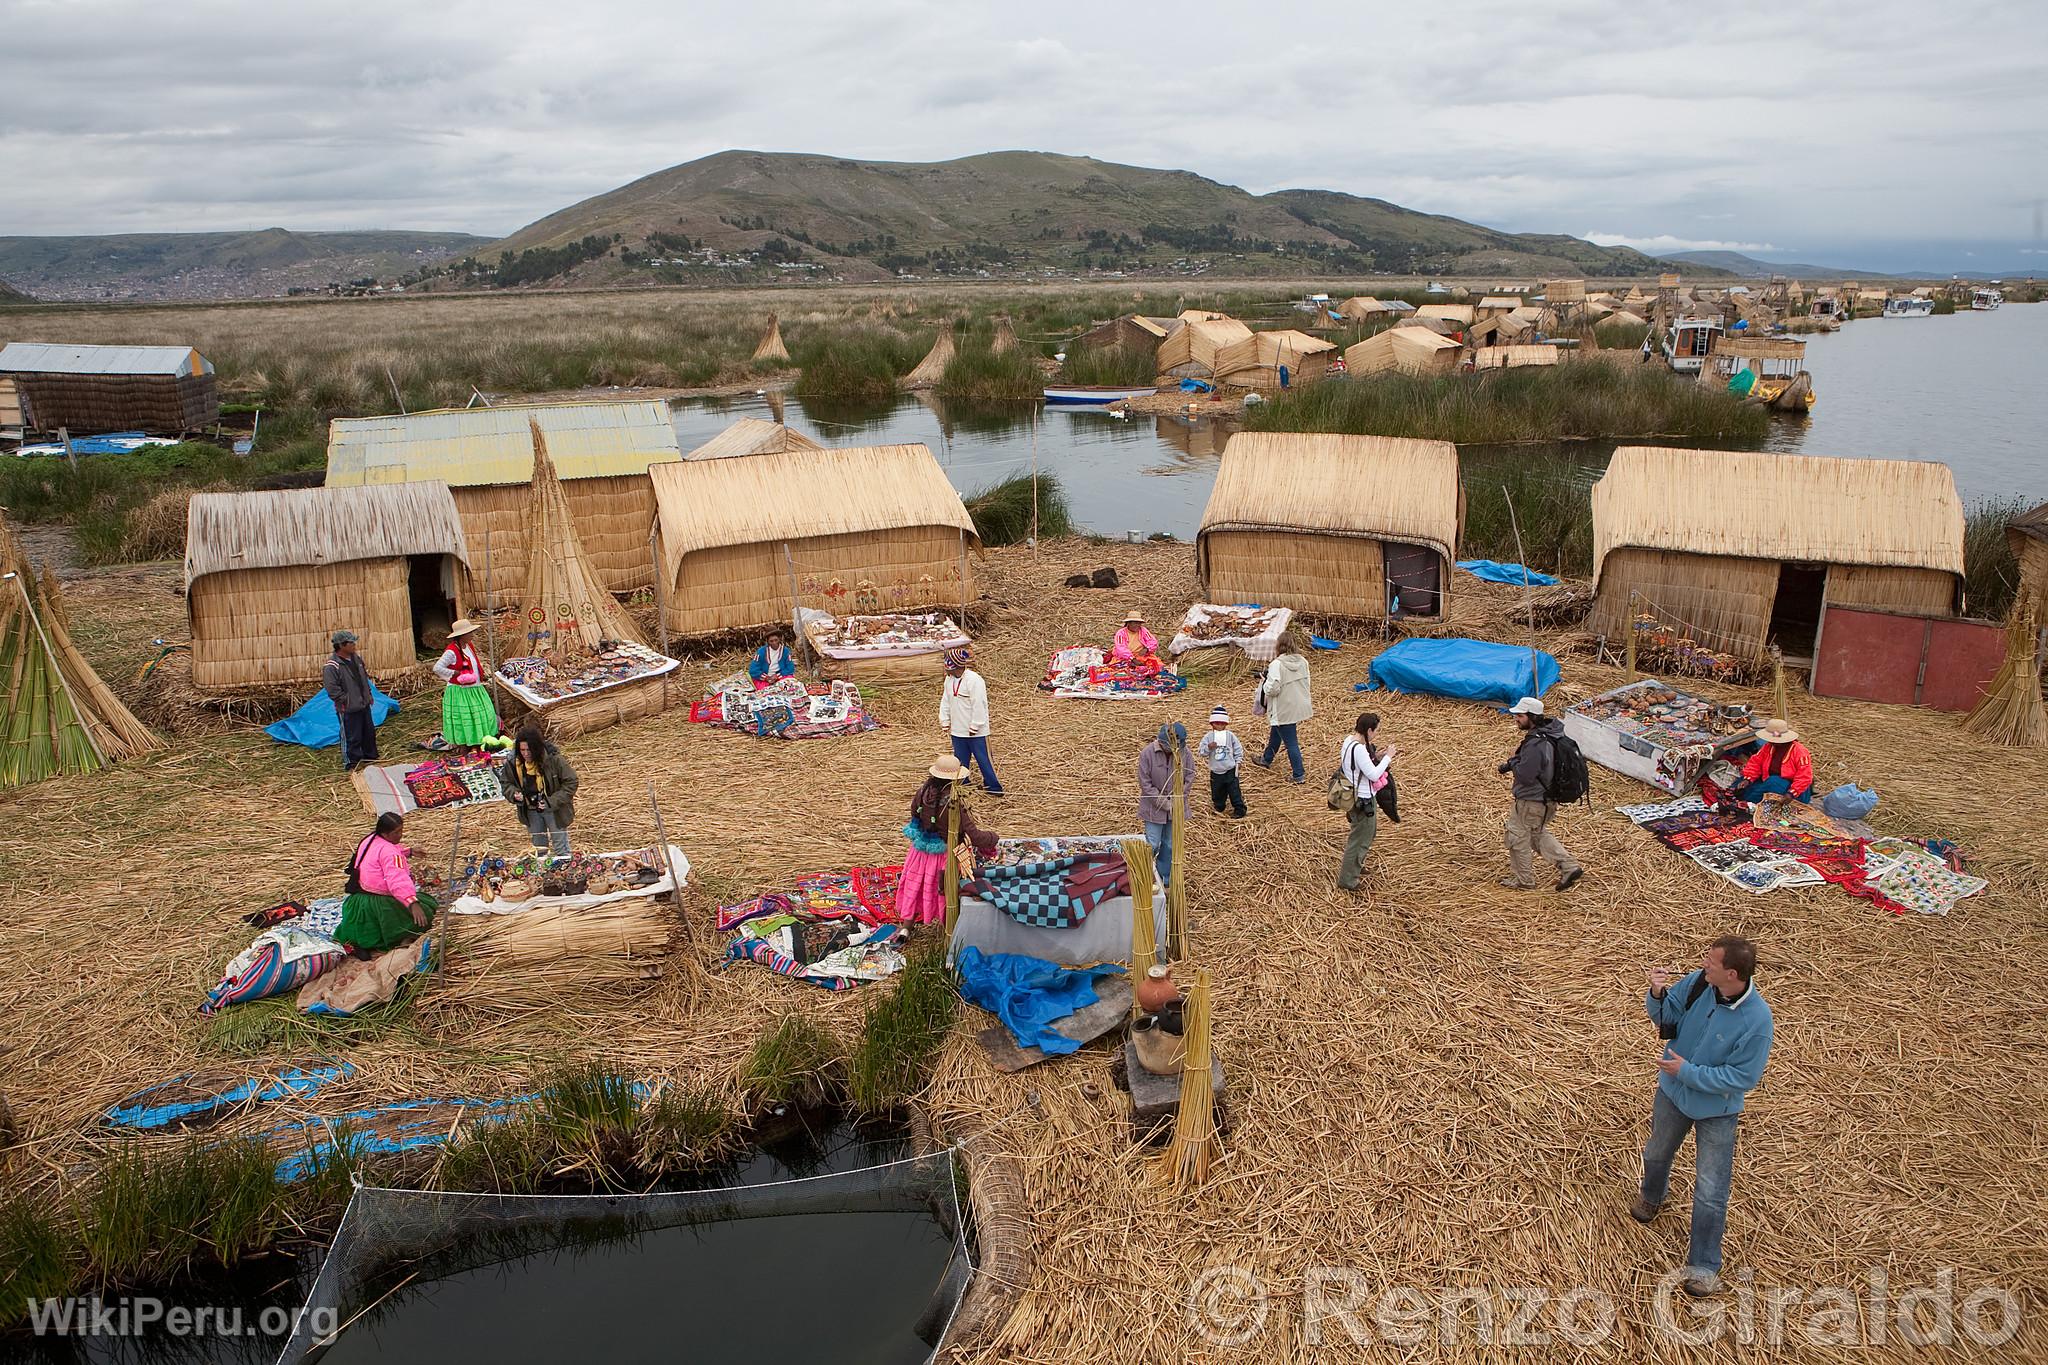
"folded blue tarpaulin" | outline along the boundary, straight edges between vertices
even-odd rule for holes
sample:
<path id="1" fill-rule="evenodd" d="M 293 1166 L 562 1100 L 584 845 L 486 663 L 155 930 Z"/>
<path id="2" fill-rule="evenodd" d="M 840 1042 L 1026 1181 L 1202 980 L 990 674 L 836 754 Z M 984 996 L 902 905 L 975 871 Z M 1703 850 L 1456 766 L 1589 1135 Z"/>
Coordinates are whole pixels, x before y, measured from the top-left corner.
<path id="1" fill-rule="evenodd" d="M 1312 633 L 1309 636 L 1309 642 L 1313 648 L 1332 651 L 1340 649 L 1340 645 L 1338 641 L 1319 636 Z"/>
<path id="2" fill-rule="evenodd" d="M 1184 378 L 1179 385 L 1182 392 L 1195 392 L 1208 393 L 1214 391 L 1214 386 L 1204 381 L 1192 378 Z"/>
<path id="3" fill-rule="evenodd" d="M 1556 585 L 1560 580 L 1555 576 L 1528 569 L 1519 564 L 1498 562 L 1485 559 L 1457 560 L 1457 567 L 1486 582 L 1519 585 Z"/>
<path id="4" fill-rule="evenodd" d="M 1111 963 L 1082 968 L 1069 968 L 1022 954 L 985 954 L 972 944 L 961 949 L 956 963 L 963 998 L 996 1015 L 1011 1032 L 1020 1048 L 1036 1048 L 1046 1055 L 1066 1055 L 1079 1049 L 1081 1043 L 1054 1030 L 1051 1024 L 1097 1001 L 1095 982 L 1099 977 L 1123 973 L 1123 967 Z"/>
<path id="5" fill-rule="evenodd" d="M 1355 685 L 1355 690 L 1368 691 L 1383 687 L 1396 692 L 1416 692 L 1509 705 L 1525 695 L 1540 696 L 1558 681 L 1561 669 L 1552 655 L 1529 647 L 1455 638 L 1414 638 L 1401 641 L 1373 659 L 1367 682 Z M 1532 658 L 1535 679 L 1532 692 Z"/>
<path id="6" fill-rule="evenodd" d="M 298 744 L 315 749 L 338 745 L 340 741 L 340 721 L 332 699 L 323 691 L 316 693 L 292 715 L 265 727 L 265 733 L 278 742 Z M 382 692 L 372 683 L 371 718 L 373 725 L 380 725 L 392 714 L 400 709 L 397 701 Z"/>

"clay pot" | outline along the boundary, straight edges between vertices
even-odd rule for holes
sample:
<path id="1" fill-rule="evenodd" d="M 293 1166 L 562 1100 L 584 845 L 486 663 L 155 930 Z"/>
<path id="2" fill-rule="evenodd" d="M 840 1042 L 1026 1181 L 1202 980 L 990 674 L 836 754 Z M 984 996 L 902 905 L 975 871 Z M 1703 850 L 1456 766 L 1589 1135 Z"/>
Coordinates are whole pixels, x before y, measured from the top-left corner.
<path id="1" fill-rule="evenodd" d="M 1180 1035 L 1167 1032 L 1156 1016 L 1148 1014 L 1140 1017 L 1133 1025 L 1131 1036 L 1138 1062 L 1147 1072 L 1157 1075 L 1175 1075 L 1182 1070 L 1185 1052 L 1185 1039 Z"/>
<path id="2" fill-rule="evenodd" d="M 1179 989 L 1172 976 L 1171 966 L 1156 964 L 1149 967 L 1136 986 L 1135 999 L 1140 1010 L 1148 1014 L 1156 1013 L 1167 1005 L 1180 999 Z"/>

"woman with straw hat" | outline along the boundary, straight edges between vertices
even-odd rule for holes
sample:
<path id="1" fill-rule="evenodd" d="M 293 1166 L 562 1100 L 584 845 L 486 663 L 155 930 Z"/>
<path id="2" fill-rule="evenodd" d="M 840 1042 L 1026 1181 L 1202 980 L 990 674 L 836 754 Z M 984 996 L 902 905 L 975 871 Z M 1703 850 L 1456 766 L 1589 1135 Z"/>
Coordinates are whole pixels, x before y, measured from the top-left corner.
<path id="1" fill-rule="evenodd" d="M 897 918 L 905 924 L 941 922 L 945 912 L 943 885 L 945 861 L 950 852 L 949 835 L 950 813 L 955 802 L 961 801 L 959 834 L 984 854 L 994 849 L 998 836 L 976 826 L 960 796 L 960 785 L 967 771 L 958 759 L 948 756 L 935 760 L 913 798 L 909 818 L 902 831 L 909 844 L 897 890 Z"/>
<path id="2" fill-rule="evenodd" d="M 1785 720 L 1773 718 L 1755 733 L 1759 746 L 1742 769 L 1742 783 L 1734 792 L 1739 799 L 1753 803 L 1768 795 L 1788 796 L 1803 803 L 1811 804 L 1814 775 L 1810 753 L 1795 730 Z"/>
<path id="3" fill-rule="evenodd" d="M 442 737 L 448 745 L 479 750 L 498 737 L 499 720 L 491 694 L 484 682 L 484 664 L 473 643 L 479 624 L 467 618 L 458 619 L 449 629 L 446 648 L 432 670 L 445 684 L 442 700 Z"/>
<path id="4" fill-rule="evenodd" d="M 1130 666 L 1150 664 L 1155 669 L 1161 665 L 1157 657 L 1158 641 L 1146 626 L 1143 614 L 1132 609 L 1114 637 L 1110 656 L 1113 663 Z"/>

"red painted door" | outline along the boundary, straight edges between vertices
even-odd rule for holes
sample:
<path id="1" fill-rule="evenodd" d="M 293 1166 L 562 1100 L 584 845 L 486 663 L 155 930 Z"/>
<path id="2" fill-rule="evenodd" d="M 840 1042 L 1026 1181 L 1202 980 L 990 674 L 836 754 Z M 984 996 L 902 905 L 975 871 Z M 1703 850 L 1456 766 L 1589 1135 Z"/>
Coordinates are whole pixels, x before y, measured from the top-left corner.
<path id="1" fill-rule="evenodd" d="M 2007 646 L 2005 628 L 1990 623 L 1967 620 L 1933 620 L 1919 703 L 1936 709 L 1964 712 L 1974 709 L 2004 660 Z"/>
<path id="2" fill-rule="evenodd" d="M 1905 705 L 1915 703 L 1927 631 L 1927 618 L 1831 606 L 1825 608 L 1810 686 L 1815 694 Z"/>

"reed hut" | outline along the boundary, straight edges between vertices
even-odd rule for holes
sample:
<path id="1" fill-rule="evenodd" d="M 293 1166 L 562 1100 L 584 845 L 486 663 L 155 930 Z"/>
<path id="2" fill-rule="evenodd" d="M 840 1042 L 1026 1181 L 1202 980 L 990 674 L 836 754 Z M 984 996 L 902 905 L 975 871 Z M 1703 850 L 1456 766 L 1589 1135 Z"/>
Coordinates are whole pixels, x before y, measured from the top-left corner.
<path id="1" fill-rule="evenodd" d="M 2019 566 L 2019 590 L 2033 599 L 2037 616 L 2048 621 L 2048 502 L 2027 512 L 2023 513 L 2008 525 L 2008 538 Z"/>
<path id="2" fill-rule="evenodd" d="M 1374 619 L 1389 616 L 1397 592 L 1402 616 L 1441 618 L 1446 611 L 1450 574 L 1463 524 L 1464 502 L 1455 447 L 1447 442 L 1350 435 L 1239 433 L 1227 445 L 1197 536 L 1197 570 L 1207 601 L 1276 604 L 1313 616 Z"/>
<path id="3" fill-rule="evenodd" d="M 1099 324 L 1080 334 L 1067 343 L 1066 350 L 1070 355 L 1100 350 L 1121 349 L 1138 355 L 1156 356 L 1162 342 L 1183 325 L 1179 318 L 1159 318 L 1130 314 Z"/>
<path id="4" fill-rule="evenodd" d="M 966 508 L 926 445 L 787 451 L 740 459 L 681 462 L 653 467 L 671 633 L 690 636 L 790 622 L 799 603 L 839 614 L 964 605 L 976 594 L 968 552 L 980 543 Z"/>
<path id="5" fill-rule="evenodd" d="M 613 593 L 627 593 L 653 584 L 649 539 L 656 507 L 647 467 L 683 457 L 670 411 L 660 400 L 507 405 L 331 421 L 326 482 L 332 488 L 435 481 L 451 488 L 471 552 L 473 605 L 506 606 L 516 600 L 527 555 L 525 527 L 534 464 L 528 419 L 538 422 L 548 443 L 583 544 Z"/>
<path id="6" fill-rule="evenodd" d="M 750 417 L 743 417 L 736 420 L 717 435 L 684 455 L 685 460 L 708 460 L 821 448 L 819 443 L 783 423 Z"/>
<path id="7" fill-rule="evenodd" d="M 1554 366 L 1560 363 L 1561 354 L 1558 347 L 1542 344 L 1488 346 L 1473 352 L 1473 367 L 1480 371 Z"/>
<path id="8" fill-rule="evenodd" d="M 216 424 L 220 415 L 213 365 L 192 348 L 180 346 L 101 346 L 12 342 L 0 348 L 0 377 L 12 378 L 25 426 L 45 431 L 64 429 L 78 435 L 135 429 L 153 432 L 183 434 Z"/>
<path id="9" fill-rule="evenodd" d="M 899 381 L 899 387 L 906 390 L 928 389 L 936 387 L 955 356 L 957 348 L 951 325 L 941 325 L 932 347 L 921 361 Z"/>
<path id="10" fill-rule="evenodd" d="M 1618 639 L 1644 609 L 1711 649 L 1754 660 L 1774 641 L 1794 656 L 1808 653 L 1826 605 L 1939 616 L 1953 614 L 1960 600 L 1965 519 L 1951 469 L 1942 463 L 1627 446 L 1617 451 L 1592 493 L 1595 600 L 1589 629 Z"/>
<path id="11" fill-rule="evenodd" d="M 1320 380 L 1327 372 L 1330 361 L 1338 350 L 1334 343 L 1296 330 L 1258 331 L 1216 353 L 1214 375 L 1219 381 L 1245 388 L 1297 387 Z"/>
<path id="12" fill-rule="evenodd" d="M 1017 348 L 1019 344 L 1011 320 L 1007 315 L 996 317 L 991 346 L 992 353 L 998 355 L 1006 353 Z"/>
<path id="13" fill-rule="evenodd" d="M 767 328 L 752 354 L 752 360 L 756 362 L 769 361 L 789 361 L 791 357 L 779 329 L 779 319 L 771 313 Z"/>
<path id="14" fill-rule="evenodd" d="M 1416 319 L 1444 321 L 1450 323 L 1460 330 L 1470 327 L 1476 320 L 1474 305 L 1467 303 L 1441 303 L 1424 305 L 1415 312 Z"/>
<path id="15" fill-rule="evenodd" d="M 1513 295 L 1493 294 L 1484 296 L 1473 306 L 1473 321 L 1477 322 L 1492 316 L 1504 315 L 1521 306 L 1521 298 Z"/>
<path id="16" fill-rule="evenodd" d="M 1476 323 L 1467 333 L 1467 342 L 1475 347 L 1505 346 L 1533 333 L 1534 323 L 1513 312 L 1489 317 Z"/>
<path id="17" fill-rule="evenodd" d="M 421 652 L 439 647 L 449 624 L 463 613 L 469 552 L 462 519 L 448 485 L 437 481 L 374 486 L 196 494 L 190 501 L 187 519 L 185 578 L 194 685 L 205 693 L 309 683 L 318 680 L 335 629 L 354 630 L 371 670 L 388 672 L 412 666 Z"/>
<path id="18" fill-rule="evenodd" d="M 1156 362 L 1160 376 L 1175 378 L 1216 378 L 1219 355 L 1238 345 L 1255 335 L 1243 322 L 1221 315 L 1183 314 L 1183 325 L 1163 341 L 1157 351 Z"/>
<path id="19" fill-rule="evenodd" d="M 1340 302 L 1333 311 L 1348 322 L 1360 322 L 1379 317 L 1397 315 L 1401 310 L 1390 303 L 1384 302 L 1372 296 L 1353 296 Z"/>
<path id="20" fill-rule="evenodd" d="M 1344 352 L 1347 373 L 1355 376 L 1394 371 L 1423 376 L 1452 373 L 1455 369 L 1464 350 L 1458 343 L 1425 327 L 1396 326 L 1355 344 Z"/>

